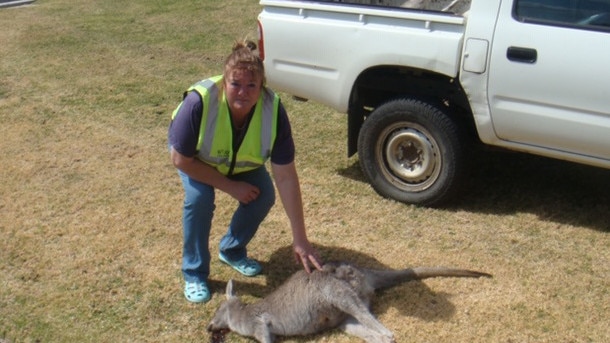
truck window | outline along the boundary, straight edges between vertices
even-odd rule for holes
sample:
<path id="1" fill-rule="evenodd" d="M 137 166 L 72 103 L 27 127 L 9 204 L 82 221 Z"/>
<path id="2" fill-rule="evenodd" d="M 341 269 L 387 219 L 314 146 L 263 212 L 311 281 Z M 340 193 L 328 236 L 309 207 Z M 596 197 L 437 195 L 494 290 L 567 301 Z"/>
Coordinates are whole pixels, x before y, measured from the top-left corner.
<path id="1" fill-rule="evenodd" d="M 513 10 L 513 16 L 516 20 L 527 23 L 532 23 L 545 25 L 562 26 L 584 29 L 610 32 L 610 0 L 515 0 Z"/>

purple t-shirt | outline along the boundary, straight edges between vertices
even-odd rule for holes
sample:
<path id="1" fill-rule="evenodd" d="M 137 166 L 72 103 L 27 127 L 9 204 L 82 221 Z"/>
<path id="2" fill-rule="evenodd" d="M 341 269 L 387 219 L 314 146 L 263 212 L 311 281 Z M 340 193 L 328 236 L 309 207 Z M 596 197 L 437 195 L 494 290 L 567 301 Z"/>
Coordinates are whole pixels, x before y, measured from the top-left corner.
<path id="1" fill-rule="evenodd" d="M 168 132 L 168 137 L 169 143 L 176 151 L 185 156 L 194 157 L 197 153 L 196 147 L 198 140 L 202 116 L 203 104 L 201 97 L 196 91 L 190 91 L 184 99 L 183 103 L 174 119 L 170 124 Z M 280 101 L 276 137 L 271 154 L 271 163 L 282 165 L 290 163 L 294 160 L 295 148 L 290 125 L 286 111 Z M 236 135 L 234 131 L 234 140 Z"/>

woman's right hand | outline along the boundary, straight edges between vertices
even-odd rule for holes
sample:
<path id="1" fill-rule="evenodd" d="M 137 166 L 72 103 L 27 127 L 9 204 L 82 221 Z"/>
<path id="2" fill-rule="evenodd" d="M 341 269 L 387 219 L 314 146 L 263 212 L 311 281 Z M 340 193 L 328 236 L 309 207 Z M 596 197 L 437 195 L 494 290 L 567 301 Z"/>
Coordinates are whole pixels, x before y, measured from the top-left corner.
<path id="1" fill-rule="evenodd" d="M 243 204 L 247 204 L 255 200 L 259 196 L 260 192 L 259 188 L 253 185 L 246 182 L 240 181 L 234 181 L 233 186 L 232 184 L 228 192 L 231 196 Z"/>

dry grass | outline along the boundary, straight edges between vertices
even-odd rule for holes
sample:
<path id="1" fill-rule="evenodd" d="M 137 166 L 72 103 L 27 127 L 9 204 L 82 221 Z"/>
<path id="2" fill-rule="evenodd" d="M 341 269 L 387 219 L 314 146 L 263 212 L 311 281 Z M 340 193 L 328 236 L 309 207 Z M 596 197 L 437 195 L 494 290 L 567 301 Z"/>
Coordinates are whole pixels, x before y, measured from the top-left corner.
<path id="1" fill-rule="evenodd" d="M 180 208 L 182 195 L 177 175 L 168 160 L 165 137 L 169 114 L 179 101 L 182 90 L 197 79 L 217 73 L 233 39 L 255 34 L 255 19 L 260 8 L 256 1 L 98 1 L 38 0 L 34 6 L 0 9 L 0 148 L 0 232 L 0 339 L 16 342 L 206 342 L 205 325 L 222 296 L 218 292 L 208 305 L 192 305 L 183 300 L 180 267 Z M 607 317 L 610 312 L 610 218 L 610 176 L 608 171 L 513 154 L 478 154 L 470 191 L 455 204 L 442 209 L 419 208 L 381 199 L 363 180 L 355 159 L 345 158 L 345 116 L 315 104 L 294 102 L 285 94 L 298 145 L 298 159 L 310 236 L 326 259 L 348 259 L 370 266 L 447 265 L 477 269 L 495 274 L 494 280 L 433 280 L 405 285 L 382 293 L 373 310 L 395 334 L 399 342 L 606 342 L 610 337 Z M 240 277 L 215 260 L 212 265 L 214 291 L 220 292 L 228 278 L 236 278 L 238 291 L 250 302 L 266 294 L 298 267 L 291 263 L 289 228 L 279 203 L 264 223 L 251 246 L 251 255 L 263 261 L 266 275 L 252 279 Z M 212 240 L 217 243 L 234 205 L 228 197 L 220 194 Z M 284 342 L 357 342 L 341 333 L 333 332 L 313 337 L 288 339 Z M 229 341 L 250 341 L 230 334 Z"/>

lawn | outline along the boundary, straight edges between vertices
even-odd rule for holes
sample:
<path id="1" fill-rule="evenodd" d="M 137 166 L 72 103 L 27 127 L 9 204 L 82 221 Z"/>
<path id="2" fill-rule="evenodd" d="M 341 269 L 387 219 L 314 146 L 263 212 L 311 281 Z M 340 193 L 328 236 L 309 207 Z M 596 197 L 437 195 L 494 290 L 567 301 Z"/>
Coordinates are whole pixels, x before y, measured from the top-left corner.
<path id="1" fill-rule="evenodd" d="M 263 276 L 246 279 L 213 259 L 211 282 L 214 294 L 208 305 L 193 305 L 184 300 L 180 269 L 182 188 L 168 157 L 166 134 L 171 112 L 179 102 L 183 91 L 197 80 L 220 73 L 234 39 L 256 38 L 257 0 L 163 0 L 38 0 L 32 5 L 0 9 L 0 233 L 0 342 L 209 342 L 206 325 L 223 297 L 222 291 L 229 278 L 236 280 L 236 290 L 247 302 L 262 298 L 299 267 L 292 262 L 290 229 L 279 200 L 248 249 L 264 266 Z M 289 94 L 280 93 L 290 116 L 297 146 L 297 164 L 302 186 L 309 236 L 326 260 L 346 259 L 371 267 L 394 268 L 441 265 L 475 269 L 494 274 L 494 279 L 438 279 L 409 283 L 381 293 L 372 310 L 395 335 L 398 342 L 607 342 L 610 338 L 610 171 L 506 152 L 476 152 L 468 190 L 453 203 L 437 209 L 415 207 L 380 198 L 363 179 L 356 157 L 346 157 L 346 116 L 316 103 L 294 101 Z M 211 248 L 213 257 L 235 205 L 227 195 L 218 193 Z M 333 331 L 310 337 L 286 339 L 282 342 L 359 342 L 355 338 Z M 228 342 L 252 342 L 233 334 L 227 335 Z"/>

